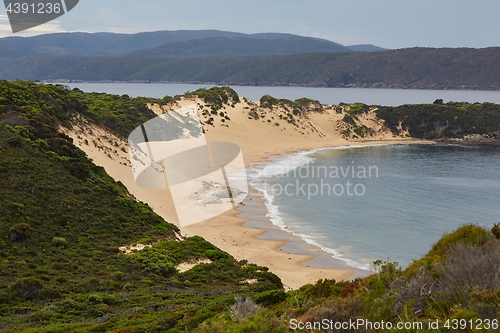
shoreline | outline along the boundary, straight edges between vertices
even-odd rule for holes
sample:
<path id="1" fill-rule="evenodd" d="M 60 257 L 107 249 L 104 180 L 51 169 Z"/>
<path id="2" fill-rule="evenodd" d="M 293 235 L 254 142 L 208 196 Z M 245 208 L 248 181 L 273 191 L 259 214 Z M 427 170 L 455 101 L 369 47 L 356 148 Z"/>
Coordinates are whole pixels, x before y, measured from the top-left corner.
<path id="1" fill-rule="evenodd" d="M 198 235 L 239 260 L 246 260 L 250 263 L 268 267 L 270 271 L 279 276 L 287 290 L 299 288 L 304 285 L 322 279 L 349 280 L 358 274 L 355 268 L 349 266 L 318 248 L 314 247 L 298 237 L 294 238 L 282 231 L 280 235 L 277 229 L 266 216 L 268 212 L 262 203 L 253 205 L 258 214 L 252 215 L 233 208 L 226 212 L 203 222 L 181 228 L 181 234 L 190 236 Z M 217 118 L 212 126 L 207 126 L 205 137 L 207 142 L 231 142 L 240 146 L 246 169 L 254 163 L 261 163 L 273 156 L 353 145 L 407 144 L 430 143 L 435 142 L 396 137 L 369 119 L 365 120 L 379 132 L 370 140 L 346 140 L 340 134 L 337 125 L 343 115 L 328 109 L 321 113 L 310 113 L 307 121 L 301 120 L 294 127 L 285 120 L 275 118 L 276 125 L 268 121 L 249 119 L 248 108 L 253 106 L 247 103 L 240 103 L 233 107 L 226 107 L 231 119 L 227 124 Z M 104 167 L 107 173 L 117 181 L 121 181 L 135 198 L 146 203 L 159 215 L 167 221 L 179 226 L 179 221 L 169 188 L 165 190 L 153 190 L 142 188 L 136 184 L 131 168 L 126 140 L 118 137 L 104 128 L 86 120 L 83 116 L 77 116 L 72 123 L 72 130 L 62 128 L 63 132 L 73 138 L 75 144 L 86 152 L 87 156 L 93 160 L 95 164 Z M 182 100 L 177 102 L 178 107 L 190 105 L 200 100 Z M 268 228 L 253 228 L 257 223 L 264 223 Z M 278 115 L 274 111 L 266 114 L 267 118 Z M 162 109 L 153 107 L 152 111 L 162 114 Z M 266 240 L 272 236 L 279 240 Z M 86 142 L 95 142 L 91 146 Z M 245 205 L 247 210 L 252 205 Z"/>
<path id="2" fill-rule="evenodd" d="M 363 277 L 371 274 L 371 271 L 350 266 L 344 259 L 336 257 L 330 253 L 315 245 L 308 243 L 302 238 L 279 227 L 272 223 L 268 215 L 266 206 L 262 197 L 256 193 L 252 193 L 250 199 L 245 201 L 252 201 L 254 206 L 260 206 L 260 212 L 248 212 L 248 203 L 236 209 L 242 213 L 237 216 L 245 220 L 243 226 L 253 229 L 258 229 L 264 232 L 256 238 L 263 240 L 273 242 L 285 242 L 285 244 L 278 249 L 284 253 L 310 256 L 314 258 L 301 264 L 307 267 L 313 267 L 329 269 L 350 269 L 356 272 L 351 278 Z"/>
<path id="3" fill-rule="evenodd" d="M 371 275 L 372 271 L 358 268 L 351 266 L 342 258 L 337 258 L 332 254 L 298 236 L 284 230 L 271 221 L 269 211 L 264 201 L 264 197 L 257 192 L 260 192 L 249 185 L 249 193 L 243 204 L 207 221 L 181 228 L 182 233 L 190 236 L 199 235 L 223 250 L 229 253 L 239 260 L 245 260 L 268 268 L 282 279 L 285 289 L 289 290 L 296 289 L 307 283 L 313 283 L 320 279 L 350 280 Z M 345 144 L 287 151 L 281 154 L 270 154 L 263 160 L 258 159 L 246 164 L 247 168 L 254 163 L 264 163 L 273 157 L 304 153 L 312 153 L 319 150 L 328 149 L 354 149 L 363 147 L 408 144 L 436 144 L 432 141 L 409 139 L 396 140 L 371 140 L 352 142 Z M 275 266 L 274 261 L 282 262 Z M 258 248 L 265 249 L 259 252 Z M 248 248 L 253 246 L 253 250 Z"/>
<path id="4" fill-rule="evenodd" d="M 202 237 L 222 250 L 229 253 L 238 260 L 244 260 L 262 266 L 268 267 L 269 271 L 279 276 L 282 281 L 285 290 L 295 290 L 308 283 L 313 283 L 320 279 L 350 280 L 354 276 L 360 274 L 357 270 L 349 266 L 339 259 L 333 259 L 325 252 L 321 255 L 312 252 L 306 253 L 299 245 L 308 245 L 298 238 L 290 235 L 288 239 L 267 239 L 265 235 L 278 229 L 267 219 L 268 228 L 250 226 L 246 223 L 262 222 L 267 218 L 265 215 L 257 214 L 250 218 L 236 208 L 218 216 L 197 224 L 181 228 L 182 235 L 192 236 L 197 235 Z M 324 260 L 318 265 L 314 264 L 319 256 Z M 254 205 L 262 205 L 261 209 L 265 210 L 263 203 L 258 202 Z M 259 201 L 248 196 L 249 201 Z"/>
<path id="5" fill-rule="evenodd" d="M 493 92 L 500 91 L 500 87 L 491 87 L 465 86 L 461 85 L 457 86 L 434 86 L 436 85 L 415 87 L 410 85 L 394 84 L 377 84 L 361 83 L 345 85 L 328 86 L 319 84 L 320 85 L 302 84 L 280 84 L 269 82 L 262 84 L 257 84 L 245 85 L 244 82 L 234 83 L 220 84 L 220 82 L 209 82 L 201 81 L 189 82 L 142 80 L 131 80 L 127 81 L 115 80 L 91 80 L 69 79 L 46 79 L 39 81 L 43 83 L 54 84 L 69 84 L 88 83 L 111 84 L 184 84 L 201 85 L 224 86 L 234 86 L 251 87 L 255 86 L 260 87 L 288 87 L 311 88 L 324 88 L 347 89 L 351 88 L 362 89 L 383 89 L 406 90 L 425 90 L 448 91 L 489 91 Z"/>

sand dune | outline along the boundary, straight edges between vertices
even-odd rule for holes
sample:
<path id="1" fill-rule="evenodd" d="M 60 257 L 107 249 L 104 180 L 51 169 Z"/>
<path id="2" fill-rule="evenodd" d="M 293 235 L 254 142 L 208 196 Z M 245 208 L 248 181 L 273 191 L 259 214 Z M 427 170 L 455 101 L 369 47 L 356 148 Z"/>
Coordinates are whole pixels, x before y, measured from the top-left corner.
<path id="1" fill-rule="evenodd" d="M 316 148 L 341 146 L 366 142 L 400 142 L 406 139 L 394 137 L 375 116 L 372 112 L 359 117 L 359 123 L 374 129 L 372 135 L 362 140 L 345 136 L 346 125 L 342 120 L 346 111 L 336 106 L 323 105 L 321 109 L 302 110 L 297 115 L 285 106 L 268 108 L 260 107 L 258 102 L 243 101 L 233 107 L 226 106 L 215 114 L 199 99 L 182 99 L 175 104 L 166 106 L 152 105 L 148 106 L 158 115 L 180 106 L 197 105 L 200 118 L 204 124 L 205 135 L 208 142 L 231 142 L 240 146 L 245 165 L 248 167 L 253 163 L 264 160 L 271 156 Z M 288 289 L 294 289 L 322 278 L 334 278 L 338 280 L 350 279 L 357 271 L 341 264 L 329 265 L 336 268 L 315 267 L 307 266 L 302 263 L 312 260 L 314 256 L 291 254 L 280 250 L 287 242 L 263 240 L 256 237 L 266 231 L 244 227 L 244 220 L 237 216 L 241 213 L 234 208 L 227 212 L 211 219 L 181 229 L 183 235 L 199 235 L 236 258 L 269 267 L 271 271 L 279 276 Z M 177 224 L 178 219 L 169 190 L 147 190 L 136 185 L 130 164 L 127 141 L 114 135 L 103 127 L 97 126 L 79 114 L 73 120 L 73 130 L 61 129 L 98 165 L 102 165 L 114 179 L 122 182 L 137 199 L 147 203 L 167 221 Z M 331 256 L 318 250 L 316 255 Z"/>

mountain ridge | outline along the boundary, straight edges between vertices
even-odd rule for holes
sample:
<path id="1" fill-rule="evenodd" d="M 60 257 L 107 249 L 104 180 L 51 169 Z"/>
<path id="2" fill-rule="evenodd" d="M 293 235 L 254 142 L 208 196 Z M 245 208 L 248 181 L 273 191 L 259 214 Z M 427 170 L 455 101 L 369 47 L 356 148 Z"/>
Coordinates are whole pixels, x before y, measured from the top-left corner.
<path id="1" fill-rule="evenodd" d="M 278 49 L 275 54 L 303 53 L 309 51 L 352 52 L 352 49 L 329 40 L 284 33 L 258 33 L 252 34 L 215 30 L 177 30 L 169 31 L 162 31 L 144 32 L 132 34 L 112 33 L 107 32 L 91 33 L 82 32 L 45 34 L 31 37 L 5 37 L 0 39 L 0 49 L 15 49 L 36 52 L 41 54 L 62 55 L 73 54 L 99 56 L 113 56 L 124 55 L 128 53 L 141 50 L 145 51 L 150 48 L 162 45 L 185 41 L 185 52 L 189 52 L 190 42 L 196 46 L 200 39 L 217 37 L 230 43 L 232 38 L 238 38 L 244 41 L 251 42 L 256 40 L 267 41 L 266 47 L 272 46 L 272 41 L 288 42 L 287 47 L 292 50 L 284 53 Z M 244 54 L 265 54 L 266 48 L 261 48 L 251 53 Z M 207 55 L 205 52 L 198 55 Z"/>

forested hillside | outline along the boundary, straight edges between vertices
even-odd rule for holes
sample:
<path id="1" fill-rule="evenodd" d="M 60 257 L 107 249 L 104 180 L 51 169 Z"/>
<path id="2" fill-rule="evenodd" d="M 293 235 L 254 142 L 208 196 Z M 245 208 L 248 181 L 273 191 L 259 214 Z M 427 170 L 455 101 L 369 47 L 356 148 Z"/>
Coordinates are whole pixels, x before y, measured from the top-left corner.
<path id="1" fill-rule="evenodd" d="M 379 107 L 376 111 L 377 116 L 385 121 L 385 124 L 394 134 L 399 135 L 401 130 L 408 130 L 410 135 L 415 138 L 432 139 L 463 138 L 473 134 L 489 136 L 490 134 L 492 139 L 500 140 L 500 105 L 491 103 L 471 103 L 449 102 L 444 104 L 442 100 L 436 100 L 433 104 L 417 105 L 405 105 L 394 107 Z"/>
<path id="2" fill-rule="evenodd" d="M 108 81 L 211 83 L 231 85 L 284 85 L 339 87 L 406 88 L 417 89 L 473 89 L 496 90 L 500 88 L 500 48 L 470 49 L 450 49 L 414 48 L 376 52 L 356 52 L 340 53 L 322 52 L 287 55 L 227 55 L 223 48 L 207 45 L 215 50 L 217 55 L 201 56 L 176 49 L 172 45 L 168 47 L 161 46 L 120 57 L 105 57 L 70 55 L 56 56 L 23 53 L 16 49 L 0 50 L 0 77 L 6 79 Z M 157 56 L 165 52 L 169 53 L 184 52 L 185 57 L 175 57 Z"/>
<path id="3" fill-rule="evenodd" d="M 63 88 L 26 82 L 11 82 L 1 81 L 0 86 L 0 308 L 0 331 L 16 332 L 35 327 L 34 332 L 103 332 L 126 329 L 121 332 L 162 332 L 174 327 L 179 331 L 192 331 L 203 321 L 227 310 L 235 301 L 235 296 L 252 297 L 255 301 L 266 302 L 277 295 L 285 295 L 279 278 L 262 267 L 239 262 L 199 237 L 183 238 L 175 226 L 166 222 L 152 211 L 147 204 L 135 201 L 124 186 L 112 180 L 102 168 L 96 166 L 56 128 L 61 124 L 69 126 L 68 118 L 75 112 L 89 112 L 87 107 L 71 96 L 72 92 Z M 202 258 L 211 263 L 195 265 L 192 269 L 182 272 L 175 268 L 179 263 L 194 262 Z M 118 248 L 137 244 L 155 244 L 139 252 L 125 253 Z M 128 108 L 130 114 L 141 114 L 133 105 L 145 102 L 138 100 L 123 100 L 120 109 Z M 243 281 L 256 279 L 251 285 Z"/>

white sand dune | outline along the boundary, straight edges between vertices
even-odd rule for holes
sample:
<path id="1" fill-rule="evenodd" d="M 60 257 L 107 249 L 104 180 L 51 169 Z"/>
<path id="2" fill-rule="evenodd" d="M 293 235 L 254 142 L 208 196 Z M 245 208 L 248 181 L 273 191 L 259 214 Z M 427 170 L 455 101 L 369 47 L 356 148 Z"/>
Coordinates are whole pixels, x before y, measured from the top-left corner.
<path id="1" fill-rule="evenodd" d="M 183 99 L 175 105 L 162 106 L 150 105 L 151 109 L 158 114 L 182 106 L 198 104 L 200 118 L 204 123 L 205 135 L 208 142 L 231 142 L 240 145 L 246 167 L 256 162 L 264 160 L 271 156 L 317 148 L 341 146 L 352 144 L 380 142 L 388 143 L 406 140 L 392 135 L 375 116 L 373 111 L 360 117 L 359 121 L 375 131 L 374 135 L 364 141 L 347 140 L 341 133 L 347 128 L 342 119 L 346 114 L 334 106 L 323 106 L 322 112 L 309 111 L 302 115 L 293 115 L 293 120 L 287 115 L 293 112 L 282 107 L 261 108 L 258 103 L 245 101 L 218 111 L 217 115 L 212 115 L 200 99 Z M 326 278 L 340 280 L 350 279 L 355 273 L 354 269 L 307 267 L 302 264 L 315 258 L 310 256 L 284 253 L 279 249 L 287 243 L 279 241 L 262 240 L 257 238 L 264 231 L 243 227 L 244 220 L 236 216 L 240 213 L 234 208 L 227 212 L 200 223 L 194 224 L 181 229 L 182 234 L 188 236 L 199 235 L 236 258 L 267 267 L 281 278 L 287 289 L 295 289 L 305 284 Z M 177 224 L 178 220 L 169 190 L 150 190 L 139 187 L 135 183 L 129 159 L 127 142 L 111 133 L 104 128 L 91 123 L 79 114 L 73 121 L 73 130 L 62 129 L 98 165 L 103 166 L 114 179 L 123 183 L 138 200 L 148 203 L 154 211 L 168 221 Z M 220 116 L 221 111 L 225 116 Z"/>

